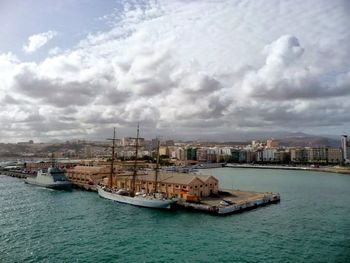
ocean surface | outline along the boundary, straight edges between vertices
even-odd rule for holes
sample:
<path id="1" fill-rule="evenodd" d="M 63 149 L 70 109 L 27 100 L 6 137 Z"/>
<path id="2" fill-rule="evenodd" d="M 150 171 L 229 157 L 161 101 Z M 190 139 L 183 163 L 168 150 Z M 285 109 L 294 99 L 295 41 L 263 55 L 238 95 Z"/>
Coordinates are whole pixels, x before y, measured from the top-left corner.
<path id="1" fill-rule="evenodd" d="M 121 204 L 100 198 L 96 193 L 76 190 L 69 192 L 54 191 L 24 184 L 22 180 L 0 175 L 0 262 L 285 262 L 350 262 L 350 175 L 299 171 L 270 170 L 227 168 L 200 170 L 204 174 L 210 174 L 219 178 L 221 187 L 245 190 L 280 192 L 281 202 L 239 214 L 222 217 L 185 211 L 161 211 Z"/>

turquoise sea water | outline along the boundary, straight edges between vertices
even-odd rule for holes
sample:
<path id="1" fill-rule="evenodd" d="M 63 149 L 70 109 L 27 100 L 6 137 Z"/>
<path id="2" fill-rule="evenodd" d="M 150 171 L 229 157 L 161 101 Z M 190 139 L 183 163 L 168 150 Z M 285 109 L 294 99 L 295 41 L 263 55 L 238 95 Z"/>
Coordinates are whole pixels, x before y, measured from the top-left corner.
<path id="1" fill-rule="evenodd" d="M 243 213 L 221 217 L 199 213 L 180 211 L 163 211 L 141 208 L 112 202 L 98 197 L 96 193 L 75 190 L 71 192 L 54 191 L 24 184 L 20 179 L 0 176 L 0 262 L 350 262 L 350 175 L 296 171 L 221 168 L 200 171 L 206 174 L 211 174 L 219 178 L 221 187 L 247 190 L 280 192 L 282 202 Z"/>

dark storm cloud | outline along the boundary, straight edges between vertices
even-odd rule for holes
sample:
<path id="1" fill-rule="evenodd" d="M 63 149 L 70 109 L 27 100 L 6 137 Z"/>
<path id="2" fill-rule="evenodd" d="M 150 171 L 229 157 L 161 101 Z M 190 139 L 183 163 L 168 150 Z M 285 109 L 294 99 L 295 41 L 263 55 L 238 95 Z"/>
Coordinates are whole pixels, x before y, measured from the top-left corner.
<path id="1" fill-rule="evenodd" d="M 6 94 L 1 100 L 1 104 L 3 105 L 12 104 L 17 105 L 15 104 L 20 104 L 25 103 L 24 101 L 17 99 L 13 96 L 8 94 Z"/>
<path id="2" fill-rule="evenodd" d="M 87 82 L 83 83 L 79 82 L 65 82 L 61 79 L 52 79 L 38 76 L 35 72 L 27 67 L 23 67 L 21 71 L 16 75 L 14 77 L 16 91 L 29 97 L 40 100 L 42 103 L 52 105 L 58 107 L 64 107 L 72 105 L 77 105 L 82 106 L 91 103 L 98 92 L 99 87 L 91 83 Z"/>
<path id="3" fill-rule="evenodd" d="M 35 122 L 35 123 L 39 122 L 43 122 L 45 121 L 45 117 L 41 115 L 38 113 L 33 113 L 35 114 L 31 114 L 27 116 L 28 117 L 24 119 L 23 122 L 28 123 Z"/>
<path id="4" fill-rule="evenodd" d="M 281 128 L 288 127 L 308 127 L 331 126 L 341 125 L 350 121 L 350 117 L 348 113 L 350 110 L 350 105 L 348 104 L 346 99 L 340 100 L 335 98 L 327 101 L 319 102 L 310 102 L 290 103 L 269 102 L 264 104 L 250 105 L 239 109 L 239 112 L 236 113 L 237 116 L 245 116 L 239 119 L 238 125 L 241 127 L 275 127 L 279 125 Z"/>

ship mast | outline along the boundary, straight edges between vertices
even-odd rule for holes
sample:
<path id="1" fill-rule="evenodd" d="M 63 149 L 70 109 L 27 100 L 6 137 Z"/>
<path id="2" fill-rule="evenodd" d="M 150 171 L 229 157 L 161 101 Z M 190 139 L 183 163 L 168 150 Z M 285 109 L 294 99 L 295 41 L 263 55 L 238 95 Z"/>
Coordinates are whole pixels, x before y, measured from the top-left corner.
<path id="1" fill-rule="evenodd" d="M 54 154 L 55 153 L 51 152 L 50 161 L 51 159 L 51 167 L 54 168 L 55 167 Z"/>
<path id="2" fill-rule="evenodd" d="M 134 169 L 132 178 L 131 193 L 133 195 L 135 194 L 135 190 L 136 186 L 135 187 L 136 182 L 137 170 L 137 159 L 138 155 L 139 141 L 139 123 L 137 127 L 137 132 L 135 148 L 135 152 Z"/>
<path id="3" fill-rule="evenodd" d="M 113 180 L 112 182 L 113 178 L 114 170 L 115 152 L 115 142 L 116 140 L 115 135 L 116 131 L 114 130 L 116 130 L 114 127 L 113 138 L 114 139 L 106 139 L 108 140 L 112 140 L 113 144 L 112 142 L 112 153 L 111 164 L 111 168 L 109 178 L 109 187 L 112 188 L 113 186 Z"/>
<path id="4" fill-rule="evenodd" d="M 155 179 L 154 186 L 155 184 L 154 191 L 156 194 L 158 191 L 158 179 L 159 167 L 159 163 L 160 155 L 159 157 L 160 145 L 160 141 L 157 137 L 157 151 L 156 162 L 155 175 Z"/>

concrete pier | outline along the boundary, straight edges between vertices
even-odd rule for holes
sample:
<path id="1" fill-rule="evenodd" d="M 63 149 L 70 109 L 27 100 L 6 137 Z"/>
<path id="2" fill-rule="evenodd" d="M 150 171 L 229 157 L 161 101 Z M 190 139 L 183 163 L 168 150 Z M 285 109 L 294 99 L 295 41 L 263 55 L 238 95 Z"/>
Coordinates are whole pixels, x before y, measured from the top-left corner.
<path id="1" fill-rule="evenodd" d="M 35 176 L 32 174 L 25 173 L 21 172 L 13 171 L 8 171 L 0 170 L 0 174 L 12 177 L 15 177 L 24 179 L 31 176 Z"/>
<path id="2" fill-rule="evenodd" d="M 218 197 L 207 198 L 203 198 L 200 203 L 192 203 L 184 201 L 179 201 L 177 205 L 181 208 L 192 210 L 200 211 L 213 214 L 220 215 L 225 215 L 229 214 L 238 213 L 256 208 L 270 204 L 280 202 L 280 195 L 275 193 L 267 192 L 263 193 L 259 192 L 245 191 L 237 190 L 221 189 Z"/>
<path id="3" fill-rule="evenodd" d="M 309 167 L 297 166 L 299 167 L 293 166 L 274 165 L 270 165 L 248 164 L 227 164 L 223 166 L 225 167 L 234 168 L 245 168 L 264 169 L 269 169 L 288 170 L 303 170 L 308 171 L 306 170 L 311 170 L 313 169 Z"/>

